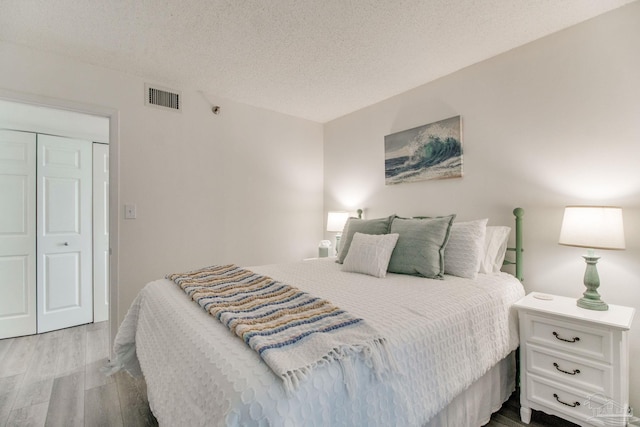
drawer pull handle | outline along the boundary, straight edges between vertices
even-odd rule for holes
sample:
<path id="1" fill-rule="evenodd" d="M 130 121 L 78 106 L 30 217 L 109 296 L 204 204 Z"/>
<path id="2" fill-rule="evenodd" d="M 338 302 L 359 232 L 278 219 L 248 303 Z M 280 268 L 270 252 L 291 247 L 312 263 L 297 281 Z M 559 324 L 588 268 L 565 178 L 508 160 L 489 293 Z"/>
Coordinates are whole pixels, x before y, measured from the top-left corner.
<path id="1" fill-rule="evenodd" d="M 565 339 L 560 337 L 558 333 L 554 331 L 553 334 L 554 335 L 556 339 L 566 342 L 573 343 L 580 341 L 580 339 L 579 337 L 575 337 L 571 339 Z"/>
<path id="2" fill-rule="evenodd" d="M 571 372 L 560 369 L 558 364 L 554 362 L 553 365 L 557 370 L 563 373 L 570 375 L 575 375 L 580 373 L 580 370 L 578 369 L 574 369 L 573 372 Z"/>
<path id="3" fill-rule="evenodd" d="M 576 401 L 573 404 L 567 403 L 559 399 L 558 395 L 554 393 L 553 395 L 556 400 L 560 403 L 567 406 L 571 407 L 575 407 L 580 406 L 580 403 Z"/>

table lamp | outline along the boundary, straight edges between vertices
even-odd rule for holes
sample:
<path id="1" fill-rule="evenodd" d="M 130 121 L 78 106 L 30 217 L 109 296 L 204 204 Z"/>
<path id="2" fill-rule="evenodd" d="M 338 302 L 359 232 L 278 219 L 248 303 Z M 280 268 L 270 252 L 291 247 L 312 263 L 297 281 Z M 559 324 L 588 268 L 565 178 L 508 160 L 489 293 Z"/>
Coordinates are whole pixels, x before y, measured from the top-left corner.
<path id="1" fill-rule="evenodd" d="M 622 209 L 618 207 L 596 206 L 566 206 L 559 239 L 559 244 L 564 245 L 588 248 L 587 254 L 583 256 L 587 264 L 584 279 L 584 284 L 587 289 L 577 302 L 578 306 L 586 309 L 602 311 L 608 310 L 608 305 L 601 300 L 597 291 L 600 282 L 596 266 L 599 257 L 595 256 L 595 249 L 625 249 L 625 244 L 622 213 Z"/>
<path id="2" fill-rule="evenodd" d="M 342 232 L 347 221 L 349 217 L 349 212 L 328 212 L 327 225 L 327 232 L 336 232 L 336 240 L 335 251 L 336 251 L 335 255 L 339 254 L 339 245 Z"/>

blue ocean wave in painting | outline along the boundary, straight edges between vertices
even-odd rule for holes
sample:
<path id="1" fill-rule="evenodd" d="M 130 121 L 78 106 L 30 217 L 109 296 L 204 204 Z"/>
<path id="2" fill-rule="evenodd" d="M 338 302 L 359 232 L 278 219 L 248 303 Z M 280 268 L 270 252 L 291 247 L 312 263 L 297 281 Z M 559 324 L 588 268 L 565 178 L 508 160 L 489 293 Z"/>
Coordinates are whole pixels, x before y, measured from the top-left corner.
<path id="1" fill-rule="evenodd" d="M 441 165 L 447 169 L 461 165 L 462 145 L 456 138 L 450 137 L 443 139 L 439 137 L 430 135 L 427 141 L 418 145 L 409 156 L 402 156 L 391 158 L 385 160 L 385 174 L 387 180 L 394 181 L 394 179 L 402 177 L 403 180 L 410 179 L 412 176 L 421 174 L 427 169 Z"/>

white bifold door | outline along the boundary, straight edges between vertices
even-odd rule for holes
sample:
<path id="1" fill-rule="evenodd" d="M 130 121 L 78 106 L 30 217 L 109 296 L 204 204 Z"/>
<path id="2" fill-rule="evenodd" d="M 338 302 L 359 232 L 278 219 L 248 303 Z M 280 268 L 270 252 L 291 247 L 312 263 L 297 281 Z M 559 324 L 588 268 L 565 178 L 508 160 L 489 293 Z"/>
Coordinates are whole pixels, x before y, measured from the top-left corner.
<path id="1" fill-rule="evenodd" d="M 33 334 L 93 322 L 92 230 L 92 142 L 17 131 L 0 130 L 0 338 Z"/>
<path id="2" fill-rule="evenodd" d="M 32 334 L 36 332 L 36 134 L 30 133 L 0 130 L 0 339 L 15 336 Z"/>
<path id="3" fill-rule="evenodd" d="M 93 321 L 92 232 L 92 142 L 38 134 L 37 139 L 37 310 L 37 332 L 41 333 Z"/>
<path id="4" fill-rule="evenodd" d="M 92 142 L 88 141 L 17 131 L 0 130 L 0 338 L 40 333 L 86 323 L 93 322 L 92 173 Z"/>

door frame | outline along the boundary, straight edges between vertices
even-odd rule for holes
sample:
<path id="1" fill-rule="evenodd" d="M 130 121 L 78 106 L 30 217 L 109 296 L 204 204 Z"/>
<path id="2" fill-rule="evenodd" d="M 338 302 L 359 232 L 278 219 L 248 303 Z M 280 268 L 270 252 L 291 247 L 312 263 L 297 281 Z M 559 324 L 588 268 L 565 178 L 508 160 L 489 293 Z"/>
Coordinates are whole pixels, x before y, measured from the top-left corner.
<path id="1" fill-rule="evenodd" d="M 119 274 L 119 196 L 119 110 L 109 107 L 82 103 L 28 93 L 18 92 L 0 88 L 0 99 L 7 101 L 81 113 L 104 117 L 109 120 L 109 222 L 109 244 L 111 252 L 109 273 L 109 293 L 110 297 L 109 316 L 109 349 L 111 357 L 115 337 L 118 328 L 119 310 L 118 292 Z"/>

